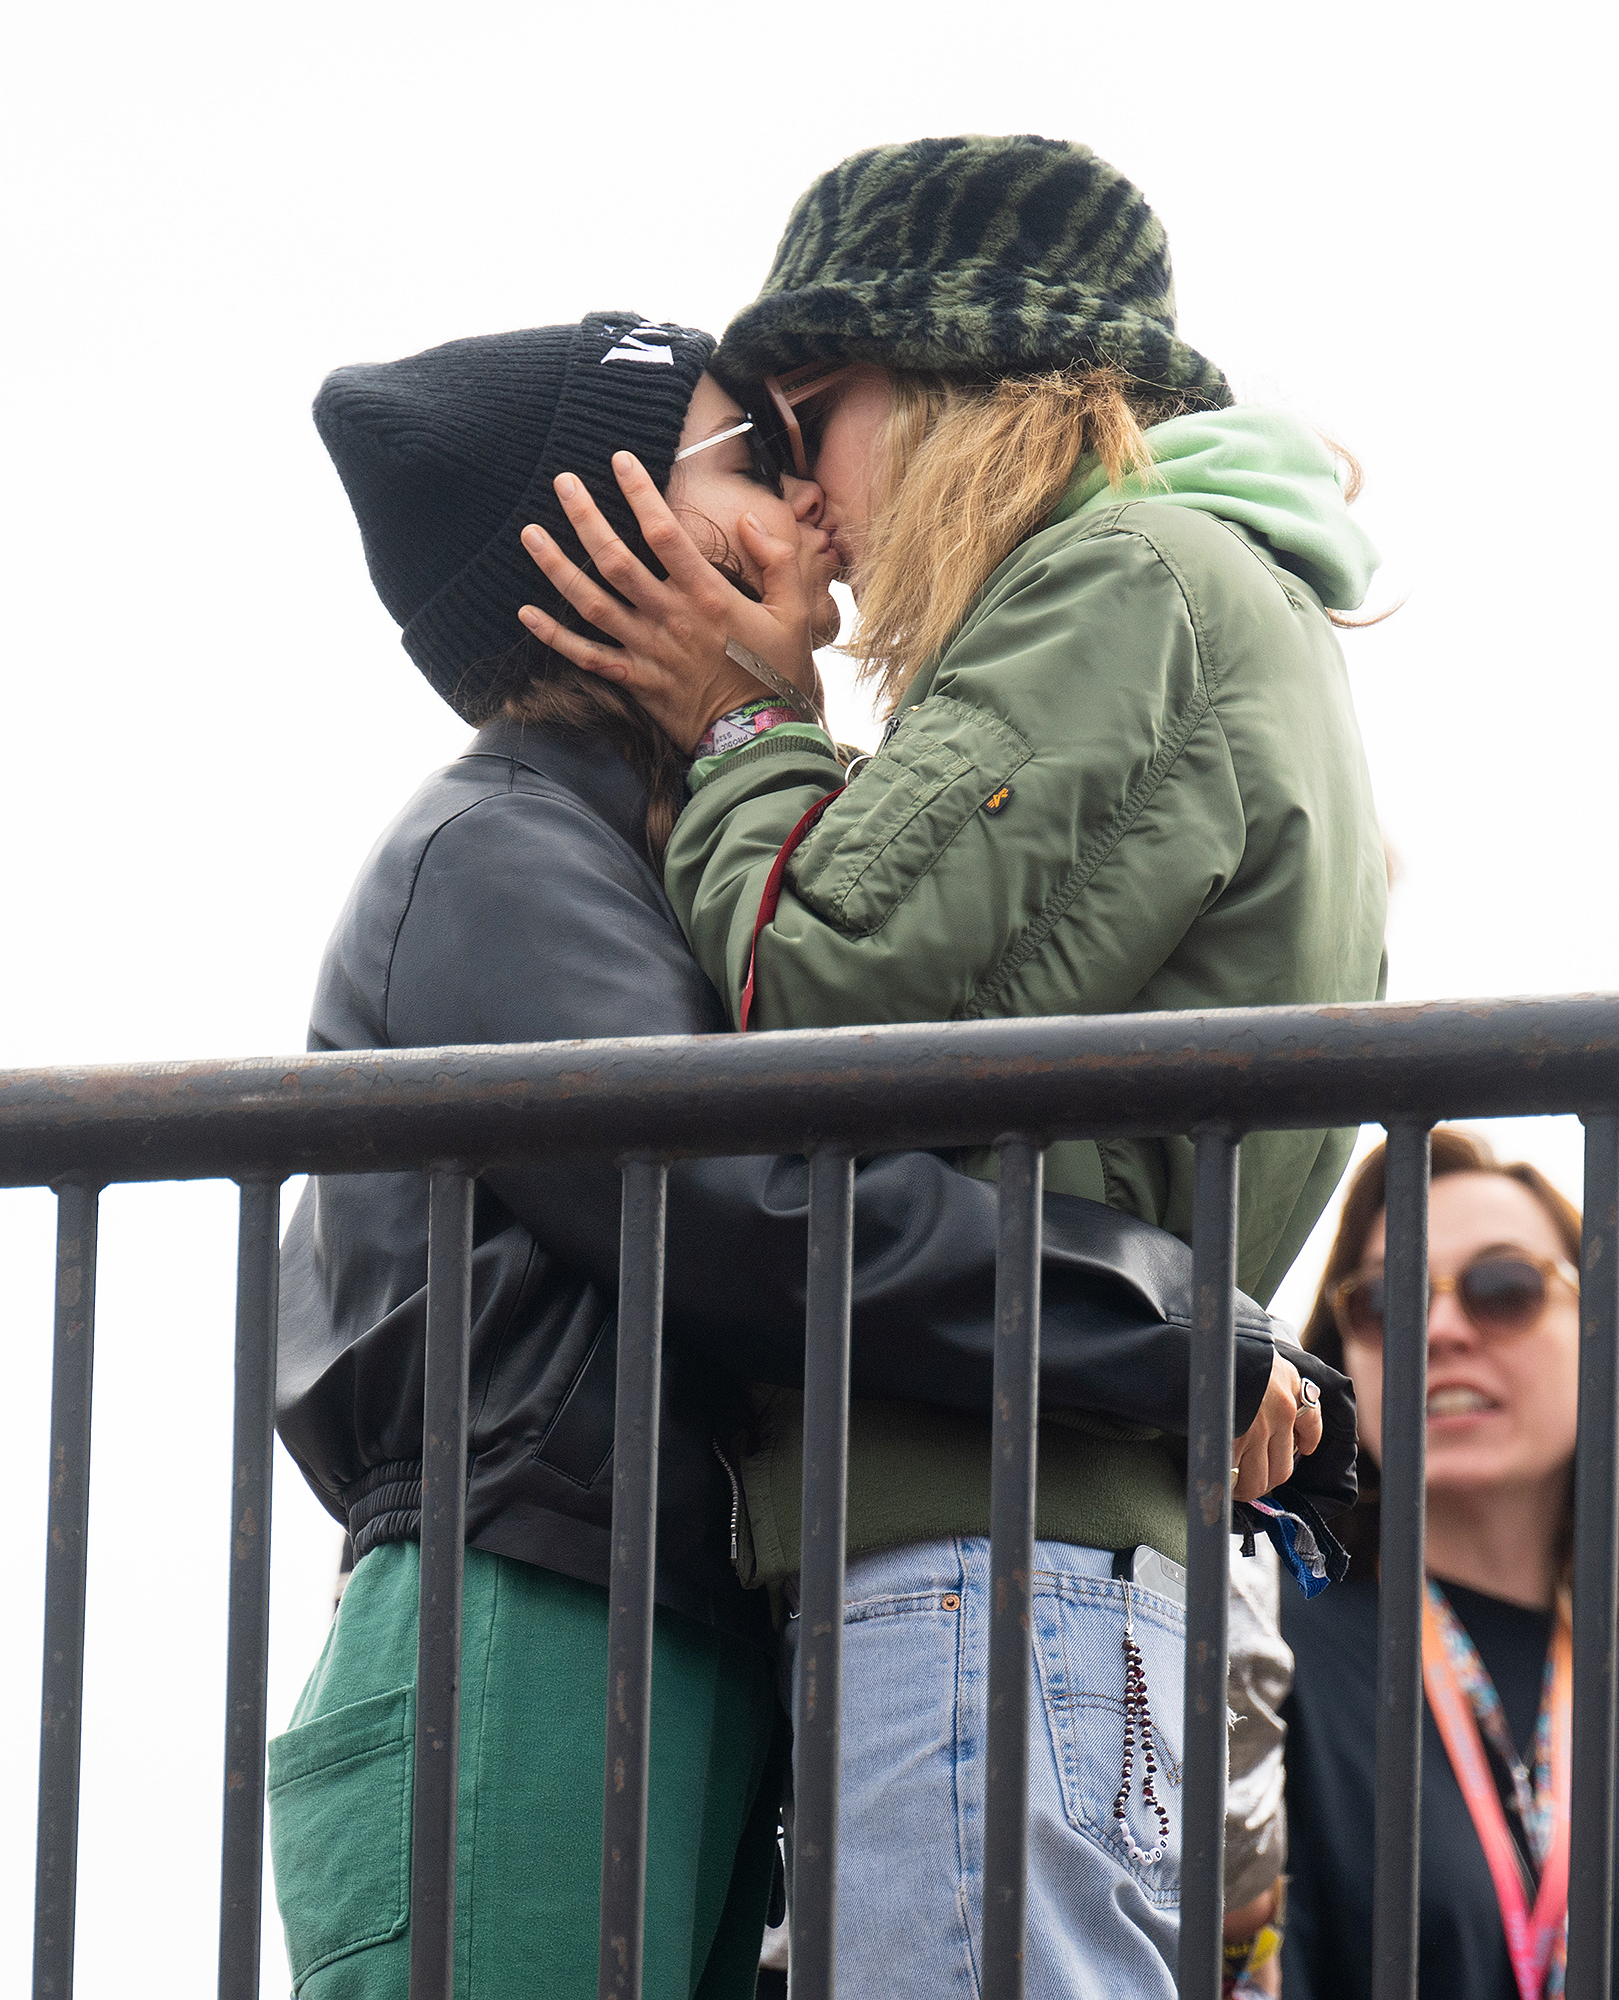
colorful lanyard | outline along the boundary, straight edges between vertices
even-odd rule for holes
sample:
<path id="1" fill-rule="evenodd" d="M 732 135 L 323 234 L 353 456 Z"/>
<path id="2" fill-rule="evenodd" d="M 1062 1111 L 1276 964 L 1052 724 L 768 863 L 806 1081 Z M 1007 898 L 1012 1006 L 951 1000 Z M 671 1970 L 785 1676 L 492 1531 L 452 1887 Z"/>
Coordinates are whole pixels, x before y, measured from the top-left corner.
<path id="1" fill-rule="evenodd" d="M 1512 1748 L 1498 1698 L 1480 1658 L 1438 1586 L 1429 1581 L 1423 1608 L 1423 1671 L 1426 1694 L 1492 1875 L 1520 2000 L 1537 2000 L 1563 1992 L 1570 1827 L 1572 1637 L 1567 1608 L 1560 1603 L 1552 1640 L 1536 1742 L 1535 1787 Z M 1541 1871 L 1532 1913 L 1527 1905 L 1523 1871 L 1480 1735 L 1481 1723 L 1507 1764 L 1524 1833 Z"/>

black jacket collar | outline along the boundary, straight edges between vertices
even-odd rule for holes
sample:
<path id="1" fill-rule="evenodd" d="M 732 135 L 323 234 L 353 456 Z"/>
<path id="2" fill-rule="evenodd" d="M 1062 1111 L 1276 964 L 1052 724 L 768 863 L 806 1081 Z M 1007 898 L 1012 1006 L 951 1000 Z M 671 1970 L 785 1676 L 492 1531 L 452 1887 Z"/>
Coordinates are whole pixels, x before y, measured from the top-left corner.
<path id="1" fill-rule="evenodd" d="M 495 758 L 517 765 L 574 793 L 643 857 L 645 853 L 646 792 L 620 751 L 610 743 L 532 723 L 522 723 L 501 716 L 482 729 L 462 756 Z"/>

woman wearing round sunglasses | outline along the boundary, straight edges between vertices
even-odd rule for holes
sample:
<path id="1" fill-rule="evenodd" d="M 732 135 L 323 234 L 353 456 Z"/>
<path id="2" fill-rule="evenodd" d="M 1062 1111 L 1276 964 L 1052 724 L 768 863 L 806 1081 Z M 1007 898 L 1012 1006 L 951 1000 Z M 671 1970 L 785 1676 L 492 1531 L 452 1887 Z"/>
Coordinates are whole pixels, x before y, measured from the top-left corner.
<path id="1" fill-rule="evenodd" d="M 1434 1133 L 1430 1211 L 1424 1680 L 1427 1697 L 1421 1780 L 1421 1918 L 1419 1991 L 1424 1999 L 1531 2000 L 1562 1990 L 1569 1801 L 1570 1575 L 1577 1398 L 1579 1214 L 1531 1165 L 1498 1163 L 1480 1138 L 1444 1127 Z M 1359 2000 L 1373 1991 L 1370 1958 L 1376 1719 L 1378 1486 L 1384 1325 L 1385 1160 L 1381 1147 L 1356 1172 L 1305 1337 L 1306 1346 L 1348 1372 L 1357 1386 L 1363 1492 L 1346 1536 L 1356 1562 L 1347 1584 L 1284 1608 L 1284 1632 L 1297 1657 L 1287 1757 L 1292 1884 L 1282 1983 L 1289 2000 Z"/>

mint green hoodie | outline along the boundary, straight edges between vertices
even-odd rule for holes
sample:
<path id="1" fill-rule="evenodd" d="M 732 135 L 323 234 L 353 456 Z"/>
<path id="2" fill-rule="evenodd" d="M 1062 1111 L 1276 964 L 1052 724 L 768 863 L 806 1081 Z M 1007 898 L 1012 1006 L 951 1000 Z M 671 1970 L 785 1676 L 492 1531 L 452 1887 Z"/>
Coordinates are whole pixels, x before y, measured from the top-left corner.
<path id="1" fill-rule="evenodd" d="M 1174 420 L 1149 432 L 1156 468 L 1117 491 L 1085 465 L 1051 520 L 993 573 L 956 637 L 904 692 L 896 726 L 794 855 L 776 913 L 757 939 L 752 1026 L 769 1027 L 1364 1000 L 1381 992 L 1386 866 L 1341 653 L 1323 607 L 1359 603 L 1377 558 L 1349 516 L 1327 447 L 1287 412 L 1240 409 Z M 669 846 L 665 880 L 697 955 L 736 1015 L 766 876 L 787 833 L 843 776 L 830 741 L 772 734 L 722 760 L 701 779 Z M 923 1405 L 888 1406 L 863 1467 L 851 1470 L 851 1549 L 985 1527 L 964 1525 L 962 1436 Z M 1241 1145 L 1239 1283 L 1267 1300 L 1320 1215 L 1350 1156 L 1351 1133 L 1254 1134 Z M 1135 1443 L 1135 1474 L 1120 1472 L 1120 1449 L 1042 1427 L 1041 1530 L 1120 1547 L 1120 1537 L 1163 1543 L 1162 1446 Z M 1059 1141 L 1047 1155 L 1047 1187 L 1103 1200 L 1187 1236 L 1191 1218 L 1192 1144 L 1177 1136 L 1155 1141 Z M 779 1526 L 795 1447 L 791 1412 L 777 1401 L 766 1488 Z M 797 1557 L 784 1524 L 765 1572 Z"/>
<path id="2" fill-rule="evenodd" d="M 1360 607 L 1381 560 L 1375 547 L 1346 510 L 1340 465 L 1320 436 L 1290 412 L 1262 407 L 1236 407 L 1181 417 L 1153 428 L 1148 434 L 1153 456 L 1153 472 L 1129 477 L 1112 489 L 1100 465 L 1083 470 L 1054 514 L 1051 525 L 1133 498 L 1198 509 L 1243 526 L 1307 579 L 1325 606 L 1346 611 Z"/>

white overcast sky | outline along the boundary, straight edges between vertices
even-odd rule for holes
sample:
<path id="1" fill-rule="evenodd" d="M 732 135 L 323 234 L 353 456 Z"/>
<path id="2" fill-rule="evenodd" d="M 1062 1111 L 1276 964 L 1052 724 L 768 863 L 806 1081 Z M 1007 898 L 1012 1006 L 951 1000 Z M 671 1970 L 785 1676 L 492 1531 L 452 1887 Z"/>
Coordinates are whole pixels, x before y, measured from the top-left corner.
<path id="1" fill-rule="evenodd" d="M 456 754 L 467 733 L 418 678 L 369 585 L 348 506 L 307 414 L 324 372 L 461 336 L 624 307 L 717 329 L 757 288 L 792 200 L 814 174 L 859 146 L 935 133 L 1030 131 L 1088 141 L 1141 184 L 1171 233 L 1185 335 L 1226 368 L 1244 399 L 1284 401 L 1357 451 L 1368 472 L 1362 516 L 1388 559 L 1372 605 L 1408 599 L 1396 619 L 1345 643 L 1385 829 L 1402 867 L 1391 920 L 1391 997 L 1619 989 L 1612 776 L 1619 711 L 1611 634 L 1612 54 L 1594 8 L 1223 5 L 816 8 L 375 4 L 102 5 L 21 12 L 8 29 L 3 106 L 5 474 L 0 489 L 6 651 L 0 1065 L 37 1065 L 298 1049 L 319 954 L 354 871 L 421 774 Z M 210 1185 L 115 1190 L 104 1199 L 80 1911 L 80 1996 L 205 1995 L 214 1985 L 234 1194 Z M 29 1953 L 50 1316 L 51 1200 L 0 1194 L 0 1280 L 9 1402 L 3 1481 L 6 1731 L 0 1734 L 0 1990 L 23 1990 Z M 321 1639 L 337 1535 L 280 1461 L 270 1727 L 281 1727 Z M 1506 1134 L 1578 1195 L 1578 1128 L 1562 1120 Z M 1320 1261 L 1312 1245 L 1280 1302 L 1297 1315 Z M 285 1990 L 274 1940 L 267 1991 Z"/>

